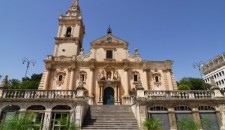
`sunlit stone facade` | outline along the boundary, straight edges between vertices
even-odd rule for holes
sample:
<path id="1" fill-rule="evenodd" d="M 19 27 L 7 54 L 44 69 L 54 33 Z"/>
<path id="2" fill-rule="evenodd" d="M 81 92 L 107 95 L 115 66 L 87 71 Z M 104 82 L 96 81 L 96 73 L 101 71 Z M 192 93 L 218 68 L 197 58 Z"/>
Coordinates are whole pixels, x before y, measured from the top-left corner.
<path id="1" fill-rule="evenodd" d="M 172 69 L 173 62 L 169 60 L 165 61 L 147 61 L 142 59 L 137 49 L 135 50 L 133 54 L 130 54 L 128 48 L 129 43 L 113 35 L 111 28 L 108 29 L 106 35 L 98 39 L 91 42 L 91 48 L 87 54 L 84 53 L 82 47 L 82 43 L 85 32 L 80 7 L 74 3 L 70 8 L 66 14 L 66 16 L 60 16 L 58 33 L 56 38 L 54 55 L 48 56 L 45 62 L 46 66 L 39 88 L 41 90 L 75 90 L 79 86 L 79 82 L 82 81 L 86 90 L 89 100 L 89 104 L 104 104 L 104 100 L 109 100 L 105 93 L 111 93 L 111 104 L 129 104 L 130 102 L 129 98 L 132 91 L 136 90 L 135 86 L 140 82 L 143 86 L 145 90 L 176 90 L 177 88 Z"/>

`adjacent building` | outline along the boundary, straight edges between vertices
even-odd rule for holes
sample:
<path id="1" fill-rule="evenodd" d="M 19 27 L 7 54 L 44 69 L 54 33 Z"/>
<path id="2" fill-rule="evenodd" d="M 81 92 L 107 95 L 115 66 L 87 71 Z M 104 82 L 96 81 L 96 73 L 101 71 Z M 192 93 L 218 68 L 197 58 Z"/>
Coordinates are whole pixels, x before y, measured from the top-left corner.
<path id="1" fill-rule="evenodd" d="M 208 62 L 207 63 L 202 65 L 201 68 L 203 74 L 203 78 L 207 84 L 208 83 L 211 84 L 211 79 L 213 79 L 218 87 L 223 90 L 225 89 L 225 53 L 223 53 L 219 55 L 212 59 Z"/>

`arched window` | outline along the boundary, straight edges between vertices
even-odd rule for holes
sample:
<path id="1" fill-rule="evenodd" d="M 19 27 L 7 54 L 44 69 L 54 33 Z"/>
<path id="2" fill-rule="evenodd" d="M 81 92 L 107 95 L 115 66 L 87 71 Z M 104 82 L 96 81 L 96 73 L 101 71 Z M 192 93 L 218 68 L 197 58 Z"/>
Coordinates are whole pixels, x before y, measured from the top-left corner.
<path id="1" fill-rule="evenodd" d="M 180 122 L 184 122 L 188 120 L 188 121 L 193 122 L 194 121 L 192 115 L 192 109 L 189 107 L 184 105 L 180 105 L 178 106 L 177 106 L 174 108 L 176 117 L 177 125 L 178 129 L 182 129 L 180 127 L 182 126 L 178 125 L 182 123 Z"/>
<path id="2" fill-rule="evenodd" d="M 58 77 L 58 81 L 62 81 L 63 79 L 63 75 L 59 75 Z"/>
<path id="3" fill-rule="evenodd" d="M 66 33 L 65 36 L 67 37 L 71 37 L 71 33 L 72 29 L 71 27 L 67 27 Z"/>
<path id="4" fill-rule="evenodd" d="M 155 76 L 155 82 L 158 83 L 159 81 L 159 77 L 157 76 Z"/>
<path id="5" fill-rule="evenodd" d="M 217 117 L 215 108 L 214 108 L 210 106 L 201 106 L 197 109 L 199 110 L 199 115 L 202 122 L 202 124 L 201 124 L 203 129 L 209 129 L 210 126 L 210 129 L 217 130 L 219 130 L 219 126 Z"/>
<path id="6" fill-rule="evenodd" d="M 133 80 L 135 83 L 139 80 L 140 76 L 139 72 L 138 71 L 134 71 L 133 73 L 132 71 L 133 76 Z"/>
<path id="7" fill-rule="evenodd" d="M 45 107 L 41 105 L 33 105 L 29 107 L 28 106 L 27 111 L 32 113 L 32 125 L 36 127 L 35 128 L 39 130 L 43 129 L 43 125 L 42 125 L 44 121 L 44 119 L 45 111 L 44 113 Z"/>
<path id="8" fill-rule="evenodd" d="M 70 113 L 71 107 L 66 105 L 58 105 L 52 108 L 52 112 L 51 121 L 52 121 L 51 126 L 51 130 L 63 130 L 65 129 L 67 124 L 69 123 L 70 117 Z M 63 121 L 65 123 L 60 123 L 59 121 Z"/>
<path id="9" fill-rule="evenodd" d="M 162 122 L 161 124 L 161 128 L 163 128 L 163 130 L 167 130 L 170 129 L 169 121 L 168 112 L 167 108 L 163 106 L 155 106 L 151 107 L 148 107 L 148 118 L 152 118 L 160 120 Z"/>
<path id="10" fill-rule="evenodd" d="M 81 71 L 80 74 L 80 82 L 81 80 L 84 84 L 86 82 L 87 74 L 85 71 Z"/>

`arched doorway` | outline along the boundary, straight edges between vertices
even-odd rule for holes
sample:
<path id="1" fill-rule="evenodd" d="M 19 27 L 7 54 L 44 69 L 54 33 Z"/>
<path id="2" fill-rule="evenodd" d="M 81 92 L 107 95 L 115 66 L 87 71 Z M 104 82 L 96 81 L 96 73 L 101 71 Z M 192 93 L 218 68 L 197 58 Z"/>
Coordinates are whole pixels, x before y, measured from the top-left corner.
<path id="1" fill-rule="evenodd" d="M 104 94 L 103 103 L 105 105 L 114 105 L 114 92 L 113 88 L 109 87 L 108 87 L 104 90 Z"/>

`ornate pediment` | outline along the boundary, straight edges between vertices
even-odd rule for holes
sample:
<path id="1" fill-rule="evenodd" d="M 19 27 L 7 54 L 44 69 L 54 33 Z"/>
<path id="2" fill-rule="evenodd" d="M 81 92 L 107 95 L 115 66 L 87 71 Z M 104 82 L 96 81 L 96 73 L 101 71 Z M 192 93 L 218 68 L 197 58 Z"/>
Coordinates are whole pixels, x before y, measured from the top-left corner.
<path id="1" fill-rule="evenodd" d="M 127 49 L 128 45 L 128 42 L 125 41 L 119 38 L 118 38 L 111 34 L 108 34 L 92 42 L 91 43 L 92 48 L 123 48 Z"/>

